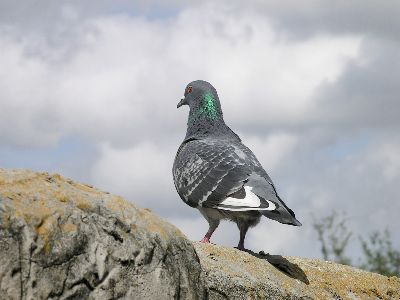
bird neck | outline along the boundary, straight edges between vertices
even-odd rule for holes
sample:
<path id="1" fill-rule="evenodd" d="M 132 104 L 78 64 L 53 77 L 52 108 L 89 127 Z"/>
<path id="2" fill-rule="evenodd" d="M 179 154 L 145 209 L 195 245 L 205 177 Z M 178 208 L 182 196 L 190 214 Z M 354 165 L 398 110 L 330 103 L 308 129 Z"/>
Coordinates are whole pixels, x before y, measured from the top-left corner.
<path id="1" fill-rule="evenodd" d="M 190 109 L 187 125 L 187 130 L 185 140 L 193 138 L 199 139 L 204 138 L 215 135 L 223 135 L 232 132 L 229 128 L 225 123 L 223 119 L 222 113 L 220 110 L 217 114 L 202 112 L 197 109 Z"/>
<path id="2" fill-rule="evenodd" d="M 185 139 L 195 138 L 197 139 L 204 138 L 209 136 L 216 135 L 220 136 L 232 131 L 229 128 L 225 123 L 223 119 L 222 109 L 217 96 L 210 92 L 207 92 L 202 95 L 202 101 L 196 101 L 190 108 L 187 125 L 187 131 Z"/>

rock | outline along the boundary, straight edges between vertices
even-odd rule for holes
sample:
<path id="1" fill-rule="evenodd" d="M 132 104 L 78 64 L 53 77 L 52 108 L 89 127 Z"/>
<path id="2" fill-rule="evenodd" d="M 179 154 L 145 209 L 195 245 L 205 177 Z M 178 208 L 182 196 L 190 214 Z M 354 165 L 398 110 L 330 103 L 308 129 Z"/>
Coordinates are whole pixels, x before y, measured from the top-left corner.
<path id="1" fill-rule="evenodd" d="M 121 198 L 98 190 L 90 186 L 73 182 L 60 176 L 21 170 L 0 170 L 0 299 L 152 299 L 352 299 L 400 299 L 400 279 L 396 277 L 387 277 L 346 266 L 324 261 L 275 255 L 248 253 L 231 248 L 194 242 L 194 246 L 178 229 L 145 209 L 139 209 Z"/>
<path id="2" fill-rule="evenodd" d="M 215 245 L 196 242 L 194 244 L 202 266 L 210 299 L 331 299 L 336 300 L 347 299 L 351 300 L 360 299 L 400 299 L 400 278 L 394 277 L 389 278 L 381 275 L 364 271 L 351 267 L 321 260 L 290 257 L 284 257 L 277 255 L 256 254 L 252 252 L 247 253 L 233 248 L 228 248 Z"/>
<path id="3" fill-rule="evenodd" d="M 192 244 L 179 230 L 147 210 L 138 208 L 119 197 L 111 195 L 88 186 L 65 179 L 61 176 L 22 170 L 8 170 L 0 169 L 0 299 L 202 299 L 206 297 L 199 261 Z"/>

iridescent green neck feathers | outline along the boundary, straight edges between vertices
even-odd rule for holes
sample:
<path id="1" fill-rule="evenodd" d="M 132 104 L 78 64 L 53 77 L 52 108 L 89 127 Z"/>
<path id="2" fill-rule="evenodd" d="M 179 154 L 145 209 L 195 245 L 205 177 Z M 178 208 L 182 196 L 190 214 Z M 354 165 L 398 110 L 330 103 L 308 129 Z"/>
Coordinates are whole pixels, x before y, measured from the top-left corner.
<path id="1" fill-rule="evenodd" d="M 208 92 L 204 94 L 203 98 L 203 102 L 201 107 L 200 108 L 200 114 L 204 114 L 207 118 L 211 120 L 215 120 L 217 118 L 218 114 L 218 110 L 216 105 L 215 100 L 212 94 Z"/>
<path id="2" fill-rule="evenodd" d="M 189 116 L 189 125 L 192 124 L 200 119 L 205 119 L 212 122 L 216 120 L 220 117 L 220 110 L 219 110 L 215 99 L 212 93 L 211 92 L 207 92 L 203 94 L 202 101 L 201 100 L 200 106 L 199 106 L 195 108 L 191 112 Z"/>

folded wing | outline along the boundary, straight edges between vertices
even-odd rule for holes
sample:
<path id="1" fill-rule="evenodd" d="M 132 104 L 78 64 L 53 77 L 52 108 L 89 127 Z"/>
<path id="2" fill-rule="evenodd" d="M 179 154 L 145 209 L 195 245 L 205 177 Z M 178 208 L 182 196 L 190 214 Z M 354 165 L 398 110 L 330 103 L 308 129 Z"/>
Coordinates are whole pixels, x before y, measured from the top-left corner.
<path id="1" fill-rule="evenodd" d="M 177 154 L 174 165 L 173 174 L 176 188 L 183 201 L 194 207 L 200 206 L 232 211 L 250 211 L 255 210 L 270 218 L 286 224 L 301 225 L 295 218 L 294 214 L 279 197 L 271 180 L 254 155 L 249 149 L 239 142 L 233 143 L 228 143 L 203 140 L 193 140 L 182 145 Z"/>

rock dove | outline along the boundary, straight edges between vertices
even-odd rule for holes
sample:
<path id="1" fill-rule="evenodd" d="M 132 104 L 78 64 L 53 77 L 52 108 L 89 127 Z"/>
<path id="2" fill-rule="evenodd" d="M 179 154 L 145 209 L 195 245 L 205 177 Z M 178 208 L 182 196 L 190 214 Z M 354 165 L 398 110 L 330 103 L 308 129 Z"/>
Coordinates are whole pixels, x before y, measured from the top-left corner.
<path id="1" fill-rule="evenodd" d="M 201 241 L 208 244 L 211 237 L 221 220 L 226 219 L 236 223 L 240 231 L 240 239 L 238 245 L 238 249 L 244 250 L 244 240 L 248 228 L 254 226 L 259 222 L 262 215 L 281 223 L 297 226 L 301 226 L 294 213 L 280 198 L 272 181 L 251 150 L 244 145 L 238 135 L 233 132 L 224 122 L 220 101 L 216 90 L 209 82 L 198 80 L 188 84 L 185 89 L 184 96 L 176 107 L 189 104 L 190 110 L 187 125 L 186 135 L 176 154 L 173 166 L 173 177 L 176 190 L 183 201 L 192 207 L 197 208 L 209 223 L 209 229 Z"/>

